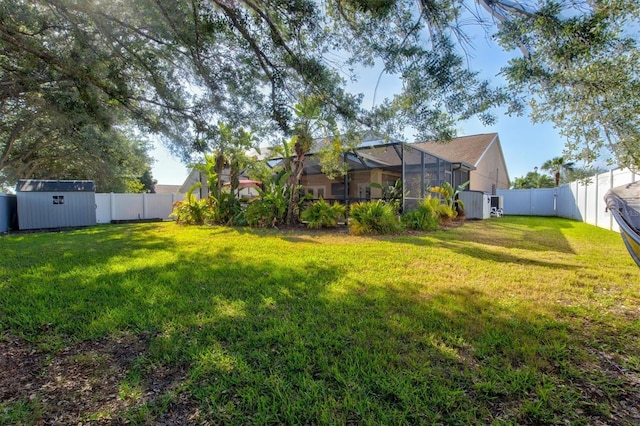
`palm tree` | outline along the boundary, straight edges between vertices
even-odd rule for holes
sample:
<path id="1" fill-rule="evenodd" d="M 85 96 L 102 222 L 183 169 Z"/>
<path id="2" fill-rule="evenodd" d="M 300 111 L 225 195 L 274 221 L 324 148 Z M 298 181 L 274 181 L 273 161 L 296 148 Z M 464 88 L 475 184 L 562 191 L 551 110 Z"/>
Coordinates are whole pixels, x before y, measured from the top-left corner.
<path id="1" fill-rule="evenodd" d="M 559 184 L 562 172 L 572 171 L 574 167 L 574 162 L 565 161 L 564 156 L 560 156 L 547 161 L 540 167 L 544 170 L 548 170 L 554 176 L 555 180 L 555 184 L 556 188 Z"/>

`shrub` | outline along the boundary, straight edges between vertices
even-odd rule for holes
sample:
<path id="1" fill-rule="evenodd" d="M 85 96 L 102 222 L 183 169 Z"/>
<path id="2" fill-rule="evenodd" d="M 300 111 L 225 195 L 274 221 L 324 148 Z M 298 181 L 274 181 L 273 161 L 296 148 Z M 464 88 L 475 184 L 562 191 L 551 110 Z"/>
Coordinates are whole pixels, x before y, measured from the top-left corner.
<path id="1" fill-rule="evenodd" d="M 177 223 L 201 225 L 210 220 L 212 209 L 208 200 L 198 200 L 194 194 L 193 196 L 193 191 L 201 186 L 200 182 L 192 186 L 186 194 L 184 201 L 178 201 L 173 204 L 173 210 L 169 217 L 175 217 Z"/>
<path id="2" fill-rule="evenodd" d="M 216 224 L 227 225 L 241 225 L 246 224 L 244 213 L 240 200 L 238 200 L 234 193 L 222 192 L 216 195 L 210 193 L 210 197 L 212 208 L 212 214 L 211 221 Z"/>
<path id="3" fill-rule="evenodd" d="M 441 205 L 440 200 L 429 195 L 423 200 L 419 202 L 418 207 L 408 212 L 401 217 L 403 224 L 409 229 L 425 231 L 430 230 L 436 230 L 439 226 Z"/>
<path id="4" fill-rule="evenodd" d="M 290 174 L 285 172 L 281 171 L 264 184 L 264 189 L 257 188 L 260 198 L 254 200 L 249 204 L 245 213 L 246 220 L 249 226 L 262 228 L 271 227 L 284 223 L 287 213 L 290 193 L 290 189 L 287 184 L 287 180 Z"/>
<path id="5" fill-rule="evenodd" d="M 264 228 L 269 227 L 273 227 L 284 220 L 284 215 L 280 211 L 277 205 L 274 204 L 273 200 L 261 198 L 252 201 L 248 206 L 245 212 L 245 218 L 248 225 L 252 227 Z M 286 214 L 286 209 L 284 211 Z"/>
<path id="6" fill-rule="evenodd" d="M 384 234 L 398 232 L 402 229 L 392 205 L 386 204 L 381 200 L 367 202 L 360 202 L 352 204 L 350 208 L 350 215 L 349 228 L 352 233 L 356 235 L 371 234 Z"/>
<path id="7" fill-rule="evenodd" d="M 464 212 L 464 205 L 462 201 L 458 199 L 458 194 L 469 184 L 468 180 L 454 189 L 450 183 L 445 182 L 439 187 L 434 187 L 429 190 L 432 192 L 440 194 L 443 198 L 443 204 L 444 206 L 441 210 L 441 221 L 443 221 L 455 219 L 459 212 Z"/>
<path id="8" fill-rule="evenodd" d="M 318 201 L 314 202 L 302 212 L 301 219 L 306 222 L 308 227 L 314 229 L 318 229 L 324 227 L 337 227 L 339 219 L 343 218 L 346 210 L 344 205 L 337 203 L 332 205 L 328 203 L 321 197 Z"/>

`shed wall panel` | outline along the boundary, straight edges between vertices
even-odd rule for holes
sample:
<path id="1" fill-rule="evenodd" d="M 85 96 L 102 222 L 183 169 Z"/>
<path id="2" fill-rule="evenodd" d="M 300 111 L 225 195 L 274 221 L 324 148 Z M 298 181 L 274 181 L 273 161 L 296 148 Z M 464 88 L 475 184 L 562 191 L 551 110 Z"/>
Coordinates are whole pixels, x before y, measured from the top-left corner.
<path id="1" fill-rule="evenodd" d="M 490 216 L 490 201 L 489 196 L 480 191 L 461 191 L 458 196 L 460 200 L 464 203 L 464 211 L 467 219 L 488 219 Z"/>
<path id="2" fill-rule="evenodd" d="M 95 194 L 91 192 L 17 192 L 19 226 L 21 230 L 33 229 L 67 227 L 96 225 L 96 213 Z M 54 197 L 60 197 L 64 197 L 64 203 L 54 204 Z"/>

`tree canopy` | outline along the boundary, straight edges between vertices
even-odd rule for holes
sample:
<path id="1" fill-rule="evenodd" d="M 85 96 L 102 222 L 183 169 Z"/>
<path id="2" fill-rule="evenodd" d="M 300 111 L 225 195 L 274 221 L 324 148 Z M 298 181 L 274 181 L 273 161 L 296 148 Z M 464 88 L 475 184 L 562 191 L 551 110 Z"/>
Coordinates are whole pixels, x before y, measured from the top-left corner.
<path id="1" fill-rule="evenodd" d="M 0 6 L 0 115 L 6 118 L 0 128 L 0 172 L 6 180 L 5 161 L 33 137 L 50 145 L 52 151 L 77 141 L 93 149 L 95 133 L 108 141 L 113 135 L 125 136 L 122 129 L 133 122 L 145 133 L 160 135 L 171 150 L 188 161 L 193 153 L 216 152 L 221 139 L 219 123 L 245 129 L 259 139 L 277 140 L 295 134 L 295 104 L 309 96 L 322 100 L 322 109 L 342 132 L 372 127 L 387 134 L 400 134 L 406 126 L 414 127 L 419 138 L 445 140 L 453 137 L 458 122 L 476 115 L 485 123 L 493 122 L 492 107 L 508 104 L 511 111 L 519 111 L 519 105 L 509 93 L 479 78 L 460 46 L 468 46 L 463 24 L 475 6 L 467 0 L 323 0 L 236 0 L 141 0 L 137 1 L 5 0 Z M 637 164 L 637 42 L 629 32 L 628 18 L 637 19 L 637 0 L 590 4 L 542 2 L 528 5 L 506 0 L 481 0 L 498 24 L 500 40 L 507 49 L 519 47 L 525 54 L 504 69 L 513 91 L 522 97 L 535 96 L 533 119 L 550 119 L 564 130 L 571 148 L 583 148 L 578 155 L 586 158 L 605 143 L 623 164 Z M 361 108 L 361 95 L 347 92 L 346 82 L 357 77 L 354 68 L 382 64 L 384 71 L 402 78 L 403 91 L 368 111 Z M 622 93 L 614 92 L 623 83 Z"/>
<path id="2" fill-rule="evenodd" d="M 634 168 L 640 167 L 640 55 L 637 32 L 640 21 L 640 2 L 636 0 L 588 1 L 541 1 L 537 7 L 509 7 L 510 2 L 482 0 L 500 21 L 500 30 L 496 37 L 507 48 L 521 48 L 523 56 L 512 61 L 502 70 L 514 92 L 528 99 L 533 121 L 540 122 L 552 121 L 566 139 L 566 157 L 571 160 L 593 162 L 606 150 L 611 154 L 610 162 Z"/>

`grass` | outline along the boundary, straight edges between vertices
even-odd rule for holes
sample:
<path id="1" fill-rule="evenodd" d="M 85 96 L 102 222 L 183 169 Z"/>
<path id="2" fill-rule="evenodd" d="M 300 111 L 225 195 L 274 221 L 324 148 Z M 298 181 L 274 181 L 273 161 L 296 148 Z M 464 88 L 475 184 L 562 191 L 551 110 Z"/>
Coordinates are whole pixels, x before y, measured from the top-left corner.
<path id="1" fill-rule="evenodd" d="M 523 424 L 593 423 L 630 424 L 640 421 L 631 407 L 640 405 L 640 291 L 640 272 L 626 252 L 619 235 L 581 223 L 555 218 L 504 217 L 431 233 L 380 237 L 361 237 L 321 232 L 283 232 L 211 227 L 183 227 L 170 223 L 101 226 L 68 232 L 13 235 L 0 238 L 0 336 L 18 336 L 52 359 L 70 345 L 134 335 L 148 342 L 134 357 L 113 393 L 126 402 L 127 410 L 94 414 L 149 425 L 181 407 L 190 407 L 192 421 L 225 424 L 269 423 L 372 424 Z M 31 400 L 26 396 L 0 403 L 0 423 L 35 422 L 47 411 L 46 401 Z M 157 371 L 180 371 L 157 399 L 144 398 Z"/>

